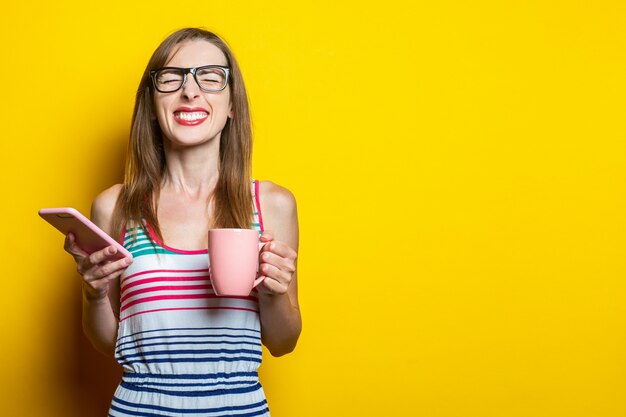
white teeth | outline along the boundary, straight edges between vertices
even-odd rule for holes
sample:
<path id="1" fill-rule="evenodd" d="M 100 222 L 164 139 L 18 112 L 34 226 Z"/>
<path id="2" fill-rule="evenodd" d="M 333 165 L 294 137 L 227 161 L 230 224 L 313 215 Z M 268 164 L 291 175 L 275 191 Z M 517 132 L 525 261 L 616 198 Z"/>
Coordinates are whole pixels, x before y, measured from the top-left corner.
<path id="1" fill-rule="evenodd" d="M 196 120 L 206 118 L 208 113 L 204 112 L 178 112 L 174 114 L 176 118 L 188 121 Z"/>

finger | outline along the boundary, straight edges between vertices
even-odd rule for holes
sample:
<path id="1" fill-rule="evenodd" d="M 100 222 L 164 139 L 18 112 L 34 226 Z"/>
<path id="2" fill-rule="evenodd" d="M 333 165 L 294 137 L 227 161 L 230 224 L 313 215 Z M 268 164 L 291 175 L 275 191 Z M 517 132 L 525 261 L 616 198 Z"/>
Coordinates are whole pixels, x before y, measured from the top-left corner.
<path id="1" fill-rule="evenodd" d="M 120 269 L 122 270 L 117 270 L 110 274 L 105 276 L 99 280 L 97 281 L 104 283 L 109 283 L 107 282 L 117 278 L 123 274 L 124 270 L 125 269 Z"/>
<path id="2" fill-rule="evenodd" d="M 274 235 L 273 233 L 268 231 L 264 231 L 260 237 L 260 240 L 263 242 L 268 242 L 274 240 Z"/>
<path id="3" fill-rule="evenodd" d="M 128 258 L 124 258 L 117 261 L 112 262 L 108 262 L 103 265 L 98 266 L 100 270 L 99 273 L 102 279 L 103 279 L 111 275 L 120 274 L 132 263 L 132 259 Z"/>
<path id="4" fill-rule="evenodd" d="M 86 281 L 82 284 L 84 289 L 86 297 L 93 299 L 100 299 L 106 297 L 109 291 L 110 285 L 110 281 L 118 277 L 124 271 L 117 271 L 117 272 L 97 280 L 93 281 Z"/>
<path id="5" fill-rule="evenodd" d="M 271 264 L 263 263 L 260 267 L 260 273 L 267 278 L 280 282 L 280 283 L 288 286 L 292 279 L 293 274 L 289 272 L 282 270 Z"/>
<path id="6" fill-rule="evenodd" d="M 290 259 L 295 260 L 297 257 L 297 253 L 291 248 L 285 244 L 277 241 L 273 241 L 263 246 L 263 253 L 270 252 L 275 254 L 281 257 Z"/>
<path id="7" fill-rule="evenodd" d="M 64 245 L 64 250 L 76 258 L 76 257 L 83 258 L 88 256 L 88 253 L 83 250 L 77 245 L 75 237 L 73 233 L 69 233 L 65 238 Z"/>
<path id="8" fill-rule="evenodd" d="M 261 285 L 263 285 L 265 291 L 276 294 L 283 294 L 287 293 L 288 288 L 288 284 L 282 283 L 276 280 L 266 277 L 263 281 Z"/>
<path id="9" fill-rule="evenodd" d="M 128 258 L 124 258 L 114 262 L 109 262 L 101 266 L 102 273 L 106 276 L 113 274 L 125 272 L 123 271 L 132 263 L 132 259 Z"/>
<path id="10" fill-rule="evenodd" d="M 124 271 L 116 271 L 108 275 L 96 278 L 92 277 L 89 279 L 85 279 L 84 282 L 90 287 L 96 289 L 100 289 L 107 286 L 110 281 L 120 276 Z"/>
<path id="11" fill-rule="evenodd" d="M 112 276 L 117 277 L 132 263 L 132 258 L 125 258 L 115 261 L 105 261 L 99 264 L 94 265 L 90 263 L 91 256 L 79 265 L 79 271 L 86 281 L 93 282 Z"/>
<path id="12" fill-rule="evenodd" d="M 103 262 L 110 259 L 111 256 L 115 255 L 118 251 L 115 246 L 109 246 L 101 250 L 94 252 L 88 256 L 91 263 L 95 265 Z"/>
<path id="13" fill-rule="evenodd" d="M 279 269 L 287 272 L 291 273 L 295 272 L 296 268 L 295 263 L 295 258 L 292 258 L 279 256 L 272 252 L 267 251 L 261 254 L 261 262 L 273 265 Z"/>

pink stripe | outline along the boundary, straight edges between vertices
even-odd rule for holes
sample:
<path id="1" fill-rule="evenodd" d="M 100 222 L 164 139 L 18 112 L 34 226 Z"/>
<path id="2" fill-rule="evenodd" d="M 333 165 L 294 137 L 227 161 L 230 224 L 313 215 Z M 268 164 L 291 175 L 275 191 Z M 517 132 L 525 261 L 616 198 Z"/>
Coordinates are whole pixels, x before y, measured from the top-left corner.
<path id="1" fill-rule="evenodd" d="M 191 290 L 207 290 L 213 287 L 210 285 L 194 285 L 174 286 L 167 285 L 163 286 L 157 286 L 146 288 L 141 289 L 130 292 L 122 297 L 121 300 L 122 304 L 128 298 L 136 295 L 141 294 L 152 292 L 168 290 L 176 291 Z"/>
<path id="2" fill-rule="evenodd" d="M 255 191 L 255 201 L 257 208 L 258 215 L 260 228 L 261 232 L 264 232 L 264 227 L 262 218 L 260 201 L 259 196 L 259 181 L 255 179 L 255 185 L 254 183 Z"/>
<path id="3" fill-rule="evenodd" d="M 231 310 L 248 311 L 258 313 L 258 310 L 246 308 L 238 307 L 191 307 L 187 308 L 168 308 L 149 310 L 138 312 L 125 317 L 120 319 L 120 322 L 140 314 L 157 312 L 168 311 L 196 310 Z"/>
<path id="4" fill-rule="evenodd" d="M 126 225 L 124 225 L 123 230 L 123 234 L 122 232 L 121 237 L 119 241 L 117 242 L 119 243 L 123 246 L 124 246 L 124 242 L 126 234 Z"/>
<path id="5" fill-rule="evenodd" d="M 140 279 L 134 282 L 127 284 L 122 285 L 122 294 L 129 289 L 136 286 L 156 282 L 176 282 L 195 281 L 199 281 L 210 280 L 208 275 L 203 276 L 179 277 L 156 277 Z"/>
<path id="6" fill-rule="evenodd" d="M 231 296 L 225 297 L 219 296 L 212 294 L 205 293 L 203 294 L 190 294 L 168 295 L 146 297 L 131 301 L 124 305 L 120 308 L 120 312 L 125 310 L 130 307 L 134 305 L 143 303 L 148 302 L 170 300 L 193 299 L 214 299 L 218 298 L 233 299 L 237 299 L 249 301 L 257 301 L 256 297 L 245 297 Z"/>
<path id="7" fill-rule="evenodd" d="M 142 271 L 131 275 L 126 276 L 122 281 L 123 282 L 130 278 L 142 275 L 156 273 L 170 272 L 171 273 L 184 273 L 207 272 L 209 271 L 208 267 L 203 269 L 155 269 Z"/>
<path id="8" fill-rule="evenodd" d="M 121 307 L 120 312 L 132 306 L 140 303 L 156 301 L 168 300 L 191 299 L 204 299 L 208 298 L 208 294 L 185 294 L 183 295 L 173 295 L 157 296 L 147 297 L 135 300 L 129 302 L 125 305 Z"/>

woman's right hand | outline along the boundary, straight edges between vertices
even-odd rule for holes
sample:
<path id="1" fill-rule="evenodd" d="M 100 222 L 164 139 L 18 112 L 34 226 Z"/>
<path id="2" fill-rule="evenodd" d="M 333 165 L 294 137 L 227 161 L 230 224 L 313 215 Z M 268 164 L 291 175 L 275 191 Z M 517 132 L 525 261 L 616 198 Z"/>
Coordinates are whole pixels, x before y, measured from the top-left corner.
<path id="1" fill-rule="evenodd" d="M 110 256 L 115 254 L 117 250 L 113 245 L 96 252 L 89 254 L 80 248 L 76 242 L 74 234 L 70 233 L 65 238 L 64 249 L 73 257 L 77 264 L 78 273 L 83 277 L 83 292 L 86 298 L 92 300 L 101 300 L 107 297 L 111 281 L 120 276 L 123 272 L 132 262 L 132 258 L 125 258 L 115 261 L 110 261 Z"/>

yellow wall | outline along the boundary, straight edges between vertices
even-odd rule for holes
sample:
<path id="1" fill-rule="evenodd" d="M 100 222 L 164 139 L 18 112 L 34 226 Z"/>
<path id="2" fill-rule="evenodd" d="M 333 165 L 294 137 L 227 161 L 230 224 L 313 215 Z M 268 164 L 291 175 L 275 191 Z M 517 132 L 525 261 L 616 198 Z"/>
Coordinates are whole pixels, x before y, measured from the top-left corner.
<path id="1" fill-rule="evenodd" d="M 136 85 L 151 52 L 168 33 L 183 26 L 206 26 L 225 36 L 240 59 L 251 97 L 256 138 L 254 174 L 259 179 L 271 179 L 290 188 L 298 198 L 301 224 L 300 287 L 305 329 L 296 353 L 284 358 L 264 358 L 262 376 L 274 417 L 342 416 L 515 417 L 589 417 L 626 415 L 626 284 L 624 280 L 626 239 L 626 124 L 626 6 L 623 1 L 475 0 L 361 2 L 357 1 L 211 1 L 194 2 L 114 0 L 90 6 L 85 2 L 11 1 L 0 13 L 1 48 L 0 83 L 0 153 L 3 277 L 0 281 L 2 382 L 0 409 L 5 416 L 87 417 L 104 415 L 118 374 L 84 339 L 80 330 L 80 289 L 73 262 L 62 250 L 62 237 L 36 216 L 38 207 L 71 205 L 87 213 L 93 196 L 119 179 Z"/>

